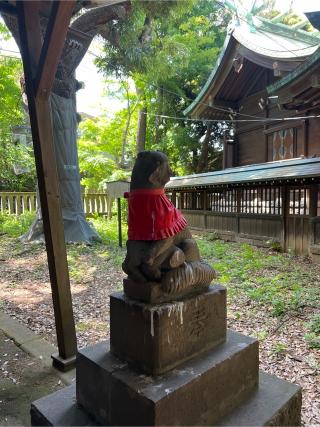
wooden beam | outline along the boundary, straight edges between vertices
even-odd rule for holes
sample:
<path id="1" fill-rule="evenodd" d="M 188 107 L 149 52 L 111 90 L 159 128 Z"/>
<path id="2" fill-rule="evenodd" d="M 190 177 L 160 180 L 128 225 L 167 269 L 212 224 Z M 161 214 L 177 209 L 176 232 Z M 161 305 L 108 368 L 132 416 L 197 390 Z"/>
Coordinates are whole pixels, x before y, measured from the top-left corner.
<path id="1" fill-rule="evenodd" d="M 30 47 L 32 44 L 32 49 L 29 50 L 29 54 L 31 63 L 32 79 L 35 77 L 39 61 L 41 51 L 42 47 L 41 32 L 39 10 L 39 2 L 37 1 L 30 0 L 24 10 L 25 16 L 25 22 L 26 32 L 28 36 Z M 20 5 L 20 1 L 17 3 Z"/>
<path id="2" fill-rule="evenodd" d="M 38 53 L 41 39 L 37 26 L 33 27 L 32 21 L 37 22 L 38 17 L 32 16 L 32 6 L 30 1 L 17 1 L 18 19 L 21 43 L 21 52 L 24 69 L 27 94 L 36 165 L 44 233 L 45 237 L 55 317 L 59 355 L 54 358 L 54 363 L 58 368 L 65 370 L 74 362 L 77 347 L 72 305 L 63 223 L 61 208 L 57 169 L 54 148 L 50 106 L 47 97 L 36 97 L 35 93 L 34 78 L 35 74 L 32 64 L 37 58 L 37 54 L 31 57 L 32 53 Z M 59 52 L 55 52 L 58 57 L 61 53 L 62 45 Z M 30 21 L 26 23 L 27 17 Z"/>
<path id="3" fill-rule="evenodd" d="M 48 98 L 52 88 L 56 72 L 67 34 L 70 21 L 75 4 L 75 0 L 59 1 L 55 0 L 52 5 L 52 9 L 47 27 L 44 41 L 39 62 L 38 70 L 36 78 L 36 86 L 35 90 L 36 96 L 40 95 Z"/>
<path id="4" fill-rule="evenodd" d="M 251 90 L 253 89 L 256 84 L 262 77 L 265 71 L 265 69 L 261 69 L 263 70 L 258 71 L 253 78 L 249 84 L 249 85 L 246 90 L 244 94 L 242 95 L 242 99 L 244 99 L 249 95 Z"/>
<path id="5" fill-rule="evenodd" d="M 238 108 L 238 106 L 237 102 L 235 102 L 224 100 L 218 100 L 214 99 L 209 102 L 210 107 L 216 107 L 221 109 L 230 110 L 230 109 L 236 112 Z"/>
<path id="6" fill-rule="evenodd" d="M 12 16 L 16 16 L 17 14 L 17 10 L 15 6 L 11 4 L 0 1 L 0 13 L 2 12 Z"/>

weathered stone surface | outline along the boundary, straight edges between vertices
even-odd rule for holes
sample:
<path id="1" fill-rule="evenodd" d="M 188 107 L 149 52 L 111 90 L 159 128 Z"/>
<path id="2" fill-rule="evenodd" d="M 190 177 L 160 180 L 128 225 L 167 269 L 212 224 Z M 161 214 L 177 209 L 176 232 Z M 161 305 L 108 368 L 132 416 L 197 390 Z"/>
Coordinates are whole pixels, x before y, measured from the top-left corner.
<path id="1" fill-rule="evenodd" d="M 111 375 L 117 370 L 127 367 L 127 364 L 122 362 L 110 353 L 109 342 L 105 341 L 94 346 L 85 348 L 78 351 L 77 358 L 77 372 L 76 381 L 77 387 L 76 392 L 77 398 L 77 402 L 84 406 L 89 413 L 95 414 L 95 418 L 103 424 L 110 418 L 109 412 L 110 410 L 109 401 L 111 382 Z"/>
<path id="2" fill-rule="evenodd" d="M 110 295 L 110 317 L 111 351 L 121 359 L 125 360 L 135 367 L 149 374 L 161 374 L 191 358 L 203 352 L 213 348 L 225 340 L 226 330 L 226 293 L 225 288 L 219 285 L 208 287 L 206 292 L 186 298 L 180 301 L 155 305 L 149 305 L 128 299 L 121 293 Z"/>
<path id="3" fill-rule="evenodd" d="M 86 410 L 96 417 L 100 424 L 105 425 L 212 425 L 219 419 L 244 401 L 253 391 L 257 385 L 258 377 L 258 341 L 234 332 L 229 332 L 226 342 L 194 359 L 163 375 L 155 377 L 140 374 L 105 352 L 106 344 L 100 344 L 92 348 L 79 351 L 79 363 L 78 368 L 82 373 L 77 379 L 77 400 Z"/>
<path id="4" fill-rule="evenodd" d="M 179 292 L 175 293 L 174 296 L 172 294 L 164 292 L 162 288 L 162 284 L 158 282 L 152 282 L 138 283 L 133 281 L 129 279 L 123 279 L 123 285 L 124 293 L 128 298 L 144 302 L 150 304 L 156 304 L 164 302 L 168 302 L 173 300 L 181 299 L 187 295 L 190 296 L 201 293 L 207 289 L 208 289 L 209 285 L 201 286 L 196 286 L 192 288 L 183 289 Z"/>
<path id="5" fill-rule="evenodd" d="M 245 401 L 228 416 L 217 422 L 215 425 L 224 426 L 300 426 L 301 390 L 299 386 L 280 380 L 274 376 L 260 372 L 260 377 L 259 388 Z M 97 422 L 93 421 L 83 409 L 75 403 L 75 386 L 73 385 L 34 402 L 31 411 L 31 425 L 36 426 L 92 426 L 97 425 Z"/>
<path id="6" fill-rule="evenodd" d="M 76 404 L 76 399 L 75 397 L 76 389 L 75 385 L 71 385 L 36 401 L 32 403 L 30 412 L 31 418 L 31 426 L 96 426 L 97 424 L 95 420 Z"/>
<path id="7" fill-rule="evenodd" d="M 275 376 L 260 372 L 259 379 L 259 386 L 249 399 L 247 400 L 230 414 L 218 422 L 217 425 L 222 426 L 297 426 L 301 425 L 301 403 L 302 399 L 300 386 L 290 383 Z"/>

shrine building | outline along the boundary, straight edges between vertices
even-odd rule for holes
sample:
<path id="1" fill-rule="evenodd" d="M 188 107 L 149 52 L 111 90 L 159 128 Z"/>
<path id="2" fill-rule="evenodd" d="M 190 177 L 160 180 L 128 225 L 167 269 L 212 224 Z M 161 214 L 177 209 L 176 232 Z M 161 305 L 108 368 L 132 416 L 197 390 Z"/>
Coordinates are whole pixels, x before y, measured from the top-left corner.
<path id="1" fill-rule="evenodd" d="M 251 22 L 239 21 L 228 34 L 220 55 L 210 76 L 197 97 L 184 113 L 191 118 L 206 120 L 233 120 L 233 138 L 223 140 L 223 170 L 173 178 L 166 186 L 167 193 L 184 214 L 191 228 L 208 231 L 225 240 L 245 242 L 257 245 L 281 245 L 283 250 L 305 255 L 311 255 L 314 260 L 320 260 L 320 139 L 320 70 L 320 32 L 316 29 L 312 32 L 302 29 L 304 23 L 290 27 L 279 22 L 279 16 L 270 20 L 252 15 Z M 316 13 L 313 18 L 319 18 Z"/>

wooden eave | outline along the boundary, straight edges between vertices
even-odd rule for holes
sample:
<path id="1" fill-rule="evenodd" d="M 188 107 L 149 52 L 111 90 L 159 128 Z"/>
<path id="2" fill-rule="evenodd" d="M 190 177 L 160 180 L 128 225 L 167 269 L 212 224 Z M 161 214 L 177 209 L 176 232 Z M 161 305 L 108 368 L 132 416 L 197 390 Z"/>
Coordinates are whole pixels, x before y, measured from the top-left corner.
<path id="1" fill-rule="evenodd" d="M 222 119 L 227 118 L 232 111 L 237 112 L 238 102 L 250 92 L 249 87 L 253 79 L 267 69 L 272 70 L 275 60 L 279 70 L 285 72 L 291 72 L 314 51 L 316 44 L 320 42 L 319 35 L 309 35 L 304 31 L 297 29 L 293 29 L 281 24 L 269 24 L 263 20 L 264 27 L 268 27 L 272 31 L 279 37 L 288 37 L 288 43 L 292 44 L 297 43 L 299 53 L 294 55 L 293 51 L 289 56 L 283 52 L 283 57 L 281 57 L 281 49 L 277 51 L 277 39 L 275 38 L 273 48 L 262 47 L 255 46 L 252 36 L 248 40 L 248 33 L 243 35 L 240 30 L 236 28 L 226 37 L 224 45 L 213 70 L 210 75 L 207 81 L 196 98 L 187 109 L 183 110 L 185 115 L 189 115 L 193 118 L 203 118 Z M 238 73 L 236 73 L 233 66 L 235 58 L 239 56 L 243 58 L 243 69 Z M 264 28 L 263 36 L 272 46 L 272 38 L 266 35 L 267 30 Z M 297 41 L 293 41 L 296 37 Z"/>
<path id="2" fill-rule="evenodd" d="M 305 110 L 318 108 L 320 103 L 320 48 L 311 56 L 311 57 L 282 79 L 274 84 L 267 87 L 267 92 L 273 96 L 277 96 L 277 103 L 286 109 Z"/>
<path id="3" fill-rule="evenodd" d="M 190 115 L 194 118 L 198 118 L 203 117 L 204 114 L 211 116 L 214 110 L 212 107 L 214 97 L 223 83 L 230 70 L 232 69 L 233 59 L 237 51 L 237 44 L 234 38 L 230 35 L 228 35 L 225 40 L 222 50 L 210 75 L 207 81 L 201 90 L 198 96 L 188 108 L 183 111 L 185 115 Z"/>

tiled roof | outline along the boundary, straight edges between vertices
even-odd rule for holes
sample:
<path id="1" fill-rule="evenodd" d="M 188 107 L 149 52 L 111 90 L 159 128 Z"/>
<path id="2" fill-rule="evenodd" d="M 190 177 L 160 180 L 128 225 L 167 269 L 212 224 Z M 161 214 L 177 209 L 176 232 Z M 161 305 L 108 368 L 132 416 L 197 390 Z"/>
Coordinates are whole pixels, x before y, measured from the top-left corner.
<path id="1" fill-rule="evenodd" d="M 280 180 L 288 180 L 305 178 L 320 177 L 320 157 L 308 159 L 299 158 L 290 160 L 285 160 L 226 169 L 219 171 L 171 178 L 170 182 L 166 185 L 166 189 L 187 188 L 192 188 L 204 186 L 214 186 L 241 183 L 255 183 Z"/>

